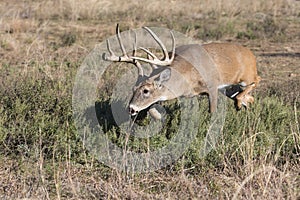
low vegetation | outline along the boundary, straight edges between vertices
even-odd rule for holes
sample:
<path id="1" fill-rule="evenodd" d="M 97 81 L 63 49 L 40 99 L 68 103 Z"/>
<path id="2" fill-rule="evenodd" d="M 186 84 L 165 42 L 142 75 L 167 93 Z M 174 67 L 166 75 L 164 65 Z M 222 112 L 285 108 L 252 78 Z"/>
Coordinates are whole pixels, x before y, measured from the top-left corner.
<path id="1" fill-rule="evenodd" d="M 51 1 L 17 2 L 4 1 L 0 2 L 0 53 L 1 57 L 0 68 L 0 199 L 7 199 L 157 199 L 297 199 L 300 195 L 300 123 L 300 100 L 299 11 L 300 5 L 298 1 L 269 1 L 256 0 L 249 3 L 231 0 L 211 2 L 204 1 L 200 3 L 193 1 L 184 2 L 155 0 L 144 4 L 130 0 L 127 6 L 116 1 L 75 1 L 69 0 Z M 235 111 L 232 100 L 227 100 L 226 117 L 216 147 L 203 158 L 199 147 L 208 127 L 207 101 L 204 97 L 199 100 L 200 112 L 199 129 L 193 142 L 180 158 L 173 163 L 161 169 L 147 173 L 132 173 L 116 170 L 102 164 L 97 157 L 86 149 L 75 127 L 72 108 L 72 93 L 76 73 L 84 59 L 95 46 L 114 33 L 116 22 L 122 23 L 122 29 L 136 28 L 145 25 L 172 28 L 200 41 L 229 41 L 243 44 L 253 50 L 257 56 L 259 72 L 263 79 L 260 86 L 254 93 L 256 101 L 248 110 Z M 163 129 L 160 134 L 148 139 L 127 138 L 126 133 L 122 133 L 114 122 L 109 111 L 110 87 L 118 78 L 113 71 L 106 74 L 105 84 L 100 87 L 99 97 L 95 102 L 100 123 L 105 119 L 105 131 L 112 141 L 120 147 L 127 147 L 141 152 L 160 147 L 168 143 L 176 133 L 181 114 L 178 102 L 168 102 L 163 105 L 167 113 Z M 143 127 L 151 122 L 151 118 L 143 116 L 135 122 Z"/>

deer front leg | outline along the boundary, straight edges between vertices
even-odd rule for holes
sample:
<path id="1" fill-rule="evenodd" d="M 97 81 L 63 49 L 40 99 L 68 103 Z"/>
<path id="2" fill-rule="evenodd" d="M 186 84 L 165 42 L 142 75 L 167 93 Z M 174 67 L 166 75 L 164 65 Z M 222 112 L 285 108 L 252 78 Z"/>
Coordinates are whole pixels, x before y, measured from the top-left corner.
<path id="1" fill-rule="evenodd" d="M 160 112 L 154 107 L 150 108 L 148 112 L 149 112 L 150 116 L 154 118 L 156 120 L 161 120 L 162 118 L 162 116 Z"/>
<path id="2" fill-rule="evenodd" d="M 209 97 L 209 111 L 210 113 L 214 113 L 217 109 L 218 99 L 218 90 L 215 88 L 214 88 L 210 90 Z"/>
<path id="3" fill-rule="evenodd" d="M 160 105 L 159 104 L 156 104 L 152 105 L 148 111 L 148 113 L 153 119 L 157 121 L 161 121 L 163 124 L 165 121 L 165 116 L 166 112 L 164 108 Z"/>

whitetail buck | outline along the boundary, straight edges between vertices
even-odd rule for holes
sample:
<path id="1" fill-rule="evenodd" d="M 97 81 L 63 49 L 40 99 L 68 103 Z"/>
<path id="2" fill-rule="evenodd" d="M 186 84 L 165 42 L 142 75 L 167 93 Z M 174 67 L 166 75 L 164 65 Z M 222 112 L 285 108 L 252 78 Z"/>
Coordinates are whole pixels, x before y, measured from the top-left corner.
<path id="1" fill-rule="evenodd" d="M 179 46 L 175 48 L 175 39 L 173 33 L 170 31 L 172 39 L 172 51 L 169 53 L 164 45 L 159 38 L 153 31 L 146 27 L 143 27 L 161 47 L 164 57 L 160 59 L 146 48 L 140 47 L 141 50 L 147 53 L 147 58 L 139 57 L 136 56 L 137 47 L 135 42 L 132 56 L 128 56 L 121 39 L 119 27 L 117 24 L 116 32 L 119 44 L 123 54 L 122 56 L 116 56 L 110 48 L 110 44 L 107 39 L 107 47 L 110 55 L 103 54 L 104 60 L 118 62 L 126 62 L 134 65 L 138 68 L 139 77 L 137 82 L 133 89 L 134 93 L 129 104 L 129 112 L 132 116 L 156 103 L 156 102 L 170 100 L 179 97 L 191 97 L 202 94 L 208 94 L 209 98 L 211 112 L 216 111 L 218 90 L 235 100 L 237 110 L 243 106 L 247 107 L 249 103 L 254 103 L 254 98 L 248 93 L 258 85 L 260 78 L 257 73 L 256 60 L 252 52 L 248 49 L 239 45 L 227 43 L 191 44 Z M 145 76 L 140 62 L 149 63 L 153 68 L 152 72 L 149 76 Z M 155 117 L 157 111 L 151 110 Z"/>

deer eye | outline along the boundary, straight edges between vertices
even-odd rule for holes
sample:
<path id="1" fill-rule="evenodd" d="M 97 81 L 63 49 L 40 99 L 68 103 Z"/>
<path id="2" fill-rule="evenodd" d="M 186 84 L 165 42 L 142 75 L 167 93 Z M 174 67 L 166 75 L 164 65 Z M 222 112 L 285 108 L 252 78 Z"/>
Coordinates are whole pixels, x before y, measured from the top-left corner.
<path id="1" fill-rule="evenodd" d="M 143 92 L 146 96 L 147 95 L 149 94 L 149 90 L 148 89 L 144 89 Z"/>

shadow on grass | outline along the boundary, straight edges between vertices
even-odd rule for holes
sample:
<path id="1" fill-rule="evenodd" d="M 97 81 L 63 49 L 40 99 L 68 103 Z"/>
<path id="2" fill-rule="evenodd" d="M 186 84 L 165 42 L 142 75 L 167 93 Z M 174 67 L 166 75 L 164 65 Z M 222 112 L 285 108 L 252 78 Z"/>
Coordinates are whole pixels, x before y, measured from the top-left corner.
<path id="1" fill-rule="evenodd" d="M 114 117 L 112 112 L 110 100 L 106 100 L 104 101 L 99 101 L 95 102 L 95 106 L 94 108 L 96 112 L 97 119 L 97 123 L 101 126 L 104 132 L 106 132 L 110 130 L 114 127 L 117 127 L 117 123 L 115 122 Z"/>
<path id="2" fill-rule="evenodd" d="M 145 125 L 144 122 L 147 117 L 147 113 L 149 109 L 146 109 L 140 112 L 136 118 L 134 116 L 131 120 L 129 114 L 127 114 L 129 115 L 123 114 L 127 112 L 125 107 L 124 106 L 124 102 L 120 100 L 115 100 L 112 102 L 108 99 L 109 100 L 101 101 L 96 101 L 94 106 L 89 107 L 84 113 L 85 119 L 89 119 L 89 127 L 92 129 L 99 125 L 102 128 L 103 132 L 108 132 L 114 129 L 118 130 L 119 125 L 134 119 L 136 121 L 134 122 L 140 125 Z M 96 119 L 88 116 L 93 116 L 96 112 Z M 117 108 L 116 111 L 112 111 L 112 107 Z"/>

